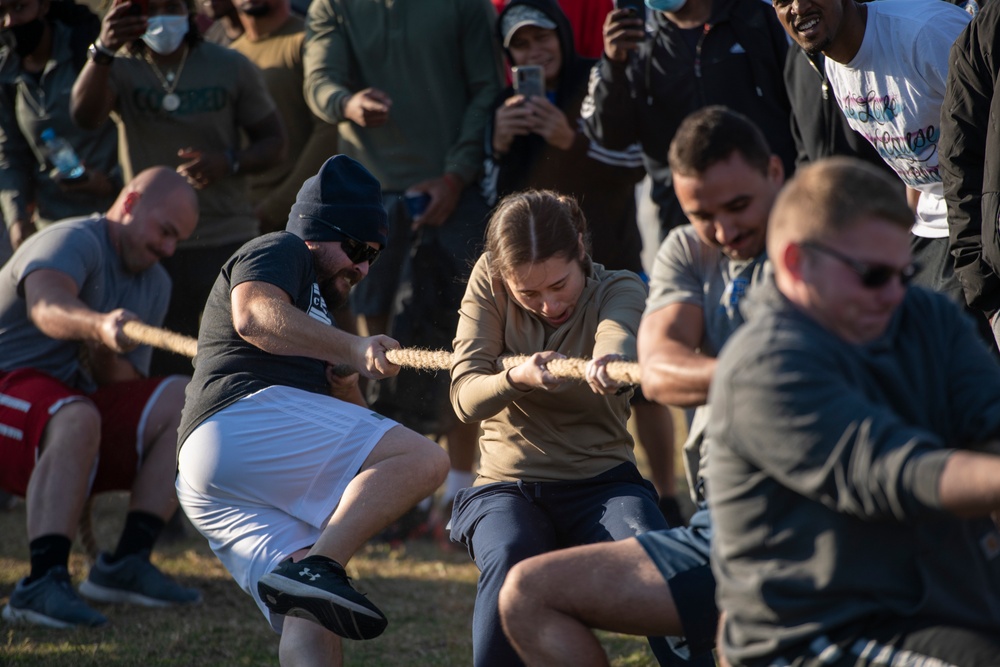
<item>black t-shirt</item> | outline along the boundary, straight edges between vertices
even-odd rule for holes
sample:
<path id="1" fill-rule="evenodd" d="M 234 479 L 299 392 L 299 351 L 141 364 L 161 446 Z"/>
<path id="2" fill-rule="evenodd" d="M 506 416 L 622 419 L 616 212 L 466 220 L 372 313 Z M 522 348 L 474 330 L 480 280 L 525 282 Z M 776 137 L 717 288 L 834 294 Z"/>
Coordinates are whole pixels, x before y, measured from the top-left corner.
<path id="1" fill-rule="evenodd" d="M 202 316 L 194 374 L 187 388 L 185 404 L 179 429 L 178 450 L 190 433 L 204 420 L 243 397 L 270 386 L 283 385 L 321 394 L 329 394 L 324 362 L 313 358 L 270 354 L 245 341 L 234 329 L 230 294 L 233 288 L 243 282 L 258 281 L 275 285 L 287 293 L 296 307 L 318 321 L 333 325 L 326 303 L 319 291 L 311 253 L 303 241 L 293 234 L 282 231 L 262 236 L 246 243 L 227 261 L 213 287 Z"/>

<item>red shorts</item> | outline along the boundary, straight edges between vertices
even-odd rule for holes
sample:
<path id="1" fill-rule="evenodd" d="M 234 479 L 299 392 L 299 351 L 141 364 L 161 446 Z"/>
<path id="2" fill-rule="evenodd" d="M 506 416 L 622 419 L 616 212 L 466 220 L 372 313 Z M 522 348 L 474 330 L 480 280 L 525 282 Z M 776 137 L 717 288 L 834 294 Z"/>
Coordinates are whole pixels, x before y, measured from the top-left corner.
<path id="1" fill-rule="evenodd" d="M 39 450 L 46 426 L 57 410 L 69 402 L 80 400 L 89 401 L 96 406 L 101 417 L 101 439 L 98 463 L 90 493 L 130 489 L 142 457 L 143 442 L 141 437 L 148 406 L 165 378 L 144 379 L 105 385 L 89 396 L 71 388 L 45 373 L 32 369 L 20 369 L 6 374 L 0 373 L 0 489 L 16 495 L 25 496 L 29 480 L 39 456 Z"/>

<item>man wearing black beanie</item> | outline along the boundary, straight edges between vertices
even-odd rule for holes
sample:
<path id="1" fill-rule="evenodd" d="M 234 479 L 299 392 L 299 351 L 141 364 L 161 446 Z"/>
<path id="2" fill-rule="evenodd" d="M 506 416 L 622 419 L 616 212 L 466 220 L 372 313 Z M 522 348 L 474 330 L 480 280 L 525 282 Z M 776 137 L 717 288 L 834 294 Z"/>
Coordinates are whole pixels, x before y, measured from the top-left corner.
<path id="1" fill-rule="evenodd" d="M 351 586 L 344 569 L 356 549 L 440 485 L 449 469 L 447 455 L 430 440 L 368 409 L 358 389 L 358 374 L 376 380 L 396 375 L 400 368 L 386 359 L 386 351 L 400 345 L 385 335 L 361 338 L 335 328 L 329 312 L 348 297 L 351 287 L 363 278 L 386 244 L 388 228 L 378 181 L 358 162 L 341 155 L 332 157 L 300 189 L 285 231 L 268 234 L 245 244 L 223 267 L 207 303 L 200 330 L 194 376 L 189 386 L 179 434 L 177 492 L 186 513 L 240 586 L 252 596 L 281 638 L 281 664 L 342 664 L 340 637 L 370 639 L 382 633 L 388 621 L 375 605 Z"/>

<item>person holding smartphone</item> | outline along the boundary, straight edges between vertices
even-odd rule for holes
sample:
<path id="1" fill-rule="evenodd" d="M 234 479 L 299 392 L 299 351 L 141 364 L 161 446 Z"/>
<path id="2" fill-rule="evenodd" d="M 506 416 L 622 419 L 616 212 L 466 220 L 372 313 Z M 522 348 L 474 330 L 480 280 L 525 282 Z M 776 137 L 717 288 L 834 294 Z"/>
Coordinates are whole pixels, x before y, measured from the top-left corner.
<path id="1" fill-rule="evenodd" d="M 754 0 L 644 0 L 649 12 L 649 22 L 619 0 L 618 7 L 607 15 L 604 27 L 605 51 L 594 71 L 592 91 L 583 108 L 588 109 L 583 130 L 594 140 L 616 151 L 641 143 L 643 162 L 652 184 L 651 197 L 657 212 L 661 241 L 673 227 L 688 223 L 674 193 L 666 157 L 670 143 L 681 121 L 692 112 L 718 103 L 744 114 L 765 132 L 775 153 L 781 157 L 787 175 L 794 171 L 795 146 L 789 123 L 790 106 L 782 74 L 789 41 L 769 4 Z"/>
<path id="2" fill-rule="evenodd" d="M 9 247 L 0 252 L 0 263 L 37 229 L 62 219 L 107 211 L 122 185 L 117 156 L 117 140 L 113 123 L 107 121 L 90 130 L 79 129 L 72 122 L 69 111 L 69 92 L 88 55 L 88 47 L 98 34 L 100 21 L 90 10 L 69 0 L 26 0 L 0 8 L 0 91 L 0 218 L 7 222 Z M 85 168 L 84 175 L 68 180 L 59 175 L 48 160 L 42 134 L 48 128 L 71 145 Z"/>
<path id="3" fill-rule="evenodd" d="M 576 55 L 571 25 L 555 0 L 514 0 L 499 14 L 498 34 L 509 64 L 515 69 L 514 85 L 503 91 L 494 105 L 493 122 L 487 126 L 484 188 L 491 205 L 505 195 L 531 188 L 549 189 L 574 196 L 583 211 L 591 230 L 594 261 L 612 270 L 626 269 L 642 275 L 641 238 L 636 221 L 635 184 L 644 176 L 638 145 L 614 152 L 587 138 L 582 131 L 581 105 L 586 94 L 590 70 L 596 61 Z M 651 476 L 661 498 L 661 507 L 672 526 L 683 522 L 676 500 L 673 448 L 673 425 L 669 409 L 637 397 L 633 403 L 641 444 L 650 462 Z M 518 74 L 525 68 L 540 67 L 545 90 L 544 95 L 522 95 Z"/>
<path id="4" fill-rule="evenodd" d="M 504 195 L 530 187 L 554 189 L 575 196 L 594 227 L 595 260 L 608 266 L 642 272 L 639 257 L 641 242 L 635 220 L 634 186 L 643 176 L 638 148 L 609 154 L 588 140 L 580 129 L 580 107 L 586 94 L 589 72 L 595 61 L 576 56 L 570 23 L 555 0 L 514 0 L 500 13 L 497 28 L 508 62 L 515 70 L 514 84 L 503 91 L 495 103 L 492 123 L 486 127 L 486 182 L 491 204 Z M 518 72 L 540 67 L 544 91 L 542 95 L 521 93 Z"/>

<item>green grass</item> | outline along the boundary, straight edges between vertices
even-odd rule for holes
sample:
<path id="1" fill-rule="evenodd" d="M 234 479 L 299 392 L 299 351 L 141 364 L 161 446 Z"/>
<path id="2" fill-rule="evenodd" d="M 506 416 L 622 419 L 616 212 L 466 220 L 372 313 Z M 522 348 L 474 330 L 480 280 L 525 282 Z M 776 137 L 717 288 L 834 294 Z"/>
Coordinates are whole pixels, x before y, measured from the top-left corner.
<path id="1" fill-rule="evenodd" d="M 271 630 L 250 598 L 238 588 L 198 534 L 192 531 L 188 537 L 178 543 L 160 546 L 154 553 L 153 562 L 183 583 L 203 590 L 204 602 L 197 607 L 180 609 L 151 609 L 129 606 L 98 606 L 112 622 L 100 629 L 56 630 L 0 623 L 0 667 L 154 667 L 159 666 L 216 667 L 277 665 L 278 637 Z M 380 638 L 366 642 L 345 641 L 345 665 L 374 667 L 471 665 L 471 622 L 478 571 L 463 550 L 444 550 L 429 542 L 412 542 L 395 549 L 381 544 L 368 546 L 347 567 L 359 588 L 370 595 L 390 618 L 390 626 Z M 24 506 L 0 513 L 0 606 L 5 604 L 17 580 L 28 573 Z M 96 503 L 94 524 L 97 541 L 106 549 L 114 545 L 126 507 L 123 494 L 107 494 Z M 633 636 L 601 634 L 614 666 L 637 667 L 656 665 L 644 640 Z M 75 547 L 70 568 L 78 585 L 88 570 L 84 553 Z"/>

